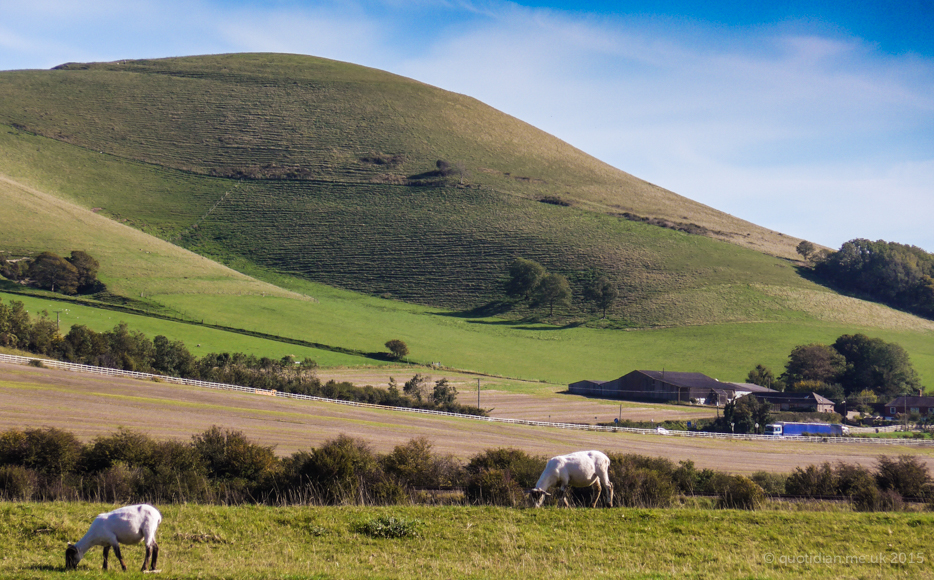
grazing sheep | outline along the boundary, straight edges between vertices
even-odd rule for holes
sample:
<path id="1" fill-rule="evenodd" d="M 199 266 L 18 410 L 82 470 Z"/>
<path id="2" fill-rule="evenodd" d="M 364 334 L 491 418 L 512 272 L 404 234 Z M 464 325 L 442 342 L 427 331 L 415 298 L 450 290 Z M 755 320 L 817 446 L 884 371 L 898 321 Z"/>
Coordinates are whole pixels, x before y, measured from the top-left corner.
<path id="1" fill-rule="evenodd" d="M 149 504 L 139 504 L 120 508 L 97 516 L 84 537 L 74 544 L 69 543 L 66 552 L 66 569 L 75 569 L 87 551 L 94 546 L 103 546 L 103 569 L 107 570 L 109 552 L 112 547 L 123 570 L 127 570 L 120 549 L 119 544 L 131 545 L 143 542 L 146 548 L 142 571 L 146 571 L 151 556 L 151 570 L 155 570 L 159 549 L 154 537 L 162 518 L 160 512 Z"/>
<path id="2" fill-rule="evenodd" d="M 613 496 L 613 488 L 608 475 L 610 460 L 604 453 L 597 451 L 580 451 L 569 454 L 554 457 L 549 460 L 535 488 L 529 491 L 530 496 L 536 497 L 535 502 L 535 507 L 541 507 L 546 496 L 550 495 L 547 490 L 554 485 L 560 484 L 561 498 L 566 508 L 568 504 L 566 495 L 568 487 L 590 487 L 596 485 L 597 489 L 597 495 L 592 507 L 596 506 L 602 495 L 602 488 L 607 488 L 609 498 L 606 504 L 612 506 Z"/>

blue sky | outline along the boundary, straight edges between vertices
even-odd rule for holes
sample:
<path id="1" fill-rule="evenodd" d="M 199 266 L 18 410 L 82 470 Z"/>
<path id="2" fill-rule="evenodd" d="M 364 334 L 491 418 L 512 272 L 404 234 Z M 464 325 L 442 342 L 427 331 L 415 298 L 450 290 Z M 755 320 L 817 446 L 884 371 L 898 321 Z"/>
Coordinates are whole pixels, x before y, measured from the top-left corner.
<path id="1" fill-rule="evenodd" d="M 895 241 L 934 249 L 934 0 L 763 3 L 696 1 L 596 2 L 468 0 L 247 1 L 189 0 L 148 1 L 96 0 L 0 2 L 0 70 L 51 67 L 68 61 L 94 61 L 256 51 L 309 54 L 376 67 L 474 97 L 557 136 L 620 169 L 698 201 L 769 228 L 835 248 L 855 237 Z"/>

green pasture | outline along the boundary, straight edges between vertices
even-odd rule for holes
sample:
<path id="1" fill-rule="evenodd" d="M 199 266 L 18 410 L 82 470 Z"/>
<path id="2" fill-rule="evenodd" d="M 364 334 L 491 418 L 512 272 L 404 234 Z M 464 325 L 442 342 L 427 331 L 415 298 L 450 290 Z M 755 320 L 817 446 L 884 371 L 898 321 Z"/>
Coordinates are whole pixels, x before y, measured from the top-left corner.
<path id="1" fill-rule="evenodd" d="M 666 578 L 731 579 L 764 578 L 933 578 L 934 574 L 926 529 L 934 523 L 932 513 L 856 513 L 833 506 L 822 511 L 798 511 L 789 507 L 751 512 L 688 508 L 660 509 L 521 509 L 481 507 L 295 507 L 158 505 L 164 519 L 156 534 L 160 548 L 158 567 L 167 578 L 452 579 Z M 56 503 L 0 503 L 0 542 L 4 546 L 0 578 L 62 578 L 66 543 L 81 538 L 96 514 L 115 508 L 112 504 Z M 122 548 L 130 572 L 123 574 L 111 553 L 109 575 L 140 577 L 143 549 L 138 545 Z M 91 549 L 70 577 L 101 578 L 102 548 Z M 381 522 L 394 522 L 401 537 L 374 537 L 366 532 Z"/>
<path id="2" fill-rule="evenodd" d="M 111 330 L 121 322 L 126 322 L 130 329 L 142 332 L 152 339 L 159 334 L 174 340 L 182 340 L 191 353 L 200 356 L 214 352 L 241 352 L 278 359 L 288 355 L 294 355 L 298 361 L 309 357 L 323 367 L 383 365 L 382 361 L 326 350 L 296 345 L 209 328 L 204 326 L 97 308 L 74 303 L 0 292 L 0 297 L 5 303 L 14 300 L 23 302 L 32 317 L 47 314 L 51 320 L 60 320 L 60 332 L 65 335 L 72 325 L 80 324 L 99 332 Z"/>

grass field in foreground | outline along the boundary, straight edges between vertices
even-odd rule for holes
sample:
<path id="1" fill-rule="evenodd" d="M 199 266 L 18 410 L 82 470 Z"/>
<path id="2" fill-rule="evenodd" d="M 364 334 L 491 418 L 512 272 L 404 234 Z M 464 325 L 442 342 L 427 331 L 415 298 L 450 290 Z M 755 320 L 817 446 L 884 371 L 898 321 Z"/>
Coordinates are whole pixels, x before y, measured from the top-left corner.
<path id="1" fill-rule="evenodd" d="M 691 508 L 657 509 L 534 509 L 443 507 L 338 508 L 167 505 L 158 507 L 165 517 L 156 535 L 160 546 L 159 567 L 167 578 L 309 578 L 330 579 L 385 578 L 404 579 L 497 578 L 688 578 L 709 579 L 754 578 L 934 578 L 927 535 L 922 532 L 934 523 L 931 513 L 863 514 L 833 508 L 829 511 L 793 511 L 789 508 L 751 512 Z M 0 508 L 0 542 L 4 547 L 0 578 L 61 578 L 65 544 L 80 539 L 96 514 L 113 509 L 114 505 L 75 503 L 1 503 Z M 359 531 L 361 524 L 391 517 L 404 520 L 417 537 L 373 538 Z M 101 578 L 102 549 L 96 547 L 85 556 L 74 576 Z M 144 550 L 139 545 L 122 549 L 131 576 L 138 576 Z M 117 562 L 111 553 L 111 569 Z"/>

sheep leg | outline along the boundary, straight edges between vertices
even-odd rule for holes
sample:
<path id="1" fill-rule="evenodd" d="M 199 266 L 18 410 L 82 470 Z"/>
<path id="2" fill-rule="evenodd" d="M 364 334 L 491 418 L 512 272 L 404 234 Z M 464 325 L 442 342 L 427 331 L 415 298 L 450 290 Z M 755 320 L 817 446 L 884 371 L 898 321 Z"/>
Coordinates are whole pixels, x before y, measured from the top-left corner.
<path id="1" fill-rule="evenodd" d="M 124 572 L 127 570 L 127 567 L 122 556 L 118 543 L 113 545 L 114 552 L 118 559 Z"/>
<path id="2" fill-rule="evenodd" d="M 111 548 L 110 545 L 105 545 L 103 549 L 103 570 L 107 570 L 108 568 L 108 563 L 109 553 Z"/>
<path id="3" fill-rule="evenodd" d="M 159 550 L 159 548 L 156 542 L 153 542 L 152 551 L 151 570 L 155 570 L 156 568 Z"/>
<path id="4" fill-rule="evenodd" d="M 561 500 L 566 508 L 569 508 L 569 504 L 567 498 L 567 487 L 563 487 L 561 488 L 562 496 Z"/>
<path id="5" fill-rule="evenodd" d="M 599 480 L 598 479 L 595 483 L 597 490 L 596 496 L 594 502 L 592 506 L 594 509 L 601 498 L 602 492 L 602 487 Z"/>
<path id="6" fill-rule="evenodd" d="M 145 554 L 141 570 L 143 572 L 145 572 L 150 559 L 152 550 L 150 546 L 146 544 L 145 549 Z"/>

